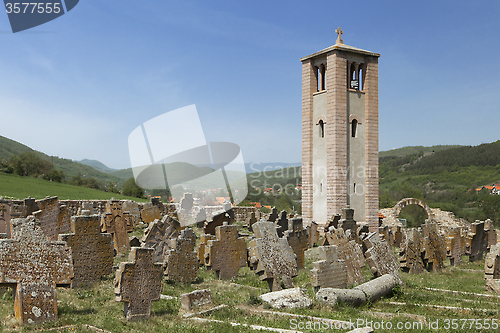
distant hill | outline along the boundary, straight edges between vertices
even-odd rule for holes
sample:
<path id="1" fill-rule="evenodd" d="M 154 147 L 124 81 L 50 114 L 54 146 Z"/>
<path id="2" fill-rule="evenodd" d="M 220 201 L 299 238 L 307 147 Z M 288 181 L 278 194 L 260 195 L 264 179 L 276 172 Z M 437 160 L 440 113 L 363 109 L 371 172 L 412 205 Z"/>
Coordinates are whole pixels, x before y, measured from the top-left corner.
<path id="1" fill-rule="evenodd" d="M 438 145 L 429 147 L 423 146 L 409 146 L 395 149 L 386 151 L 379 151 L 379 158 L 386 157 L 401 157 L 422 152 L 426 153 L 435 152 L 462 147 L 459 145 Z"/>
<path id="2" fill-rule="evenodd" d="M 83 159 L 85 160 L 78 161 L 79 163 L 92 167 L 97 170 L 106 173 L 111 173 L 115 171 L 119 171 L 117 169 L 113 169 L 106 166 L 106 165 L 99 161 L 95 160 Z"/>
<path id="3" fill-rule="evenodd" d="M 23 152 L 34 152 L 40 155 L 45 155 L 41 153 L 40 153 L 25 145 L 10 139 L 0 136 L 0 159 L 7 159 L 11 157 L 13 155 L 17 155 Z"/>

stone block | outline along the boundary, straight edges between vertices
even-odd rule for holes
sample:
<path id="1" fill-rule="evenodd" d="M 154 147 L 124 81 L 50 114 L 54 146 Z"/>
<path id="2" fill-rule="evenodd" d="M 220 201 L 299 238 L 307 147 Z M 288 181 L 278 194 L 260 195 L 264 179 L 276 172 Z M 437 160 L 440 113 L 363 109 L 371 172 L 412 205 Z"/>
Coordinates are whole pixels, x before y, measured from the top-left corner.
<path id="1" fill-rule="evenodd" d="M 39 221 L 32 216 L 26 218 L 12 219 L 12 239 L 0 239 L 0 284 L 18 285 L 15 289 L 15 300 L 14 309 L 16 318 L 23 324 L 31 324 L 57 320 L 57 302 L 56 285 L 69 286 L 74 275 L 72 261 L 71 250 L 64 241 L 51 241 L 44 235 Z"/>
<path id="2" fill-rule="evenodd" d="M 307 229 L 303 229 L 302 218 L 294 218 L 289 221 L 288 230 L 284 232 L 284 235 L 296 256 L 297 269 L 302 269 L 304 266 L 304 251 L 308 249 L 309 245 L 309 236 L 307 232 Z"/>
<path id="3" fill-rule="evenodd" d="M 201 290 L 196 290 L 192 292 L 183 294 L 179 297 L 181 304 L 182 309 L 186 311 L 190 311 L 197 310 L 210 307 L 212 304 L 212 293 L 210 289 L 205 289 Z"/>
<path id="4" fill-rule="evenodd" d="M 412 274 L 419 274 L 425 271 L 425 267 L 421 257 L 422 249 L 422 237 L 420 233 L 417 229 L 412 228 L 407 231 L 407 237 L 404 243 L 401 245 L 399 255 L 400 267 L 406 272 Z"/>
<path id="5" fill-rule="evenodd" d="M 196 236 L 191 228 L 187 228 L 182 230 L 179 236 L 172 241 L 172 249 L 168 251 L 166 262 L 166 268 L 165 273 L 166 279 L 177 283 L 181 283 L 185 284 L 194 282 L 196 280 L 198 267 L 199 264 L 198 259 L 194 250 L 196 240 Z"/>
<path id="6" fill-rule="evenodd" d="M 381 240 L 377 232 L 372 232 L 363 241 L 367 250 L 365 252 L 366 261 L 370 267 L 372 273 L 375 277 L 379 277 L 385 274 L 391 274 L 395 276 L 398 281 L 402 283 L 402 280 L 399 273 L 399 264 L 391 248 L 385 240 Z"/>
<path id="7" fill-rule="evenodd" d="M 145 319 L 149 319 L 151 311 L 151 302 L 159 300 L 162 289 L 162 284 L 163 264 L 154 263 L 153 257 L 154 253 L 153 249 L 133 247 L 129 256 L 129 262 L 122 262 L 117 270 L 116 277 L 114 282 L 115 288 L 116 301 L 124 302 L 124 314 L 128 320 L 135 321 Z"/>
<path id="8" fill-rule="evenodd" d="M 279 309 L 288 308 L 286 309 L 297 308 L 301 308 L 310 307 L 312 304 L 312 300 L 308 297 L 305 294 L 300 288 L 293 288 L 291 289 L 281 290 L 260 295 L 260 298 L 265 302 L 271 305 L 271 307 Z"/>
<path id="9" fill-rule="evenodd" d="M 296 257 L 286 239 L 278 237 L 275 226 L 273 222 L 256 222 L 253 227 L 256 238 L 250 240 L 249 245 L 249 256 L 248 260 L 250 268 L 256 272 L 259 276 L 260 280 L 267 280 L 271 291 L 276 291 L 281 290 L 281 281 L 288 289 L 293 287 L 292 277 L 297 276 L 297 268 Z"/>
<path id="10" fill-rule="evenodd" d="M 313 263 L 313 269 L 310 271 L 311 275 L 311 284 L 316 291 L 321 288 L 347 288 L 347 269 L 344 261 L 338 259 L 337 251 L 339 247 L 332 245 L 330 246 L 323 246 L 319 247 L 319 255 L 321 260 Z"/>
<path id="11" fill-rule="evenodd" d="M 215 235 L 215 228 L 219 226 L 222 226 L 226 221 L 229 225 L 230 224 L 232 223 L 231 218 L 229 212 L 223 211 L 218 213 L 218 214 L 213 216 L 212 220 L 210 221 L 205 222 L 203 231 L 206 235 L 207 234 Z"/>
<path id="12" fill-rule="evenodd" d="M 179 235 L 182 229 L 180 222 L 169 215 L 165 215 L 162 219 L 151 222 L 145 231 L 145 234 L 141 240 L 142 247 L 151 248 L 154 250 L 154 261 L 157 263 L 165 263 L 167 254 L 172 248 L 172 243 Z"/>

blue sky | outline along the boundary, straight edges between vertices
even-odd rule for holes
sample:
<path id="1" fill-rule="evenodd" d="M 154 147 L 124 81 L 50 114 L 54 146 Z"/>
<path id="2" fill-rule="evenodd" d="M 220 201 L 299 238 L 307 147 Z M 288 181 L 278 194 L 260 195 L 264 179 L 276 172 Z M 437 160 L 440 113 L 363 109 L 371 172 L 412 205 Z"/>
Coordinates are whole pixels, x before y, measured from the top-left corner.
<path id="1" fill-rule="evenodd" d="M 498 103 L 500 84 L 498 57 L 500 50 L 500 3 L 496 1 L 318 1 L 311 3 L 299 1 L 181 1 L 82 0 L 72 11 L 53 21 L 26 31 L 12 34 L 6 13 L 0 15 L 0 134 L 51 155 L 78 160 L 86 158 L 99 160 L 113 168 L 129 167 L 127 139 L 132 130 L 149 119 L 169 111 L 195 103 L 208 141 L 227 141 L 239 144 L 246 162 L 299 162 L 301 158 L 301 58 L 336 43 L 336 27 L 342 27 L 344 44 L 380 53 L 379 74 L 380 151 L 404 146 L 448 144 L 474 145 L 499 140 L 500 109 Z"/>

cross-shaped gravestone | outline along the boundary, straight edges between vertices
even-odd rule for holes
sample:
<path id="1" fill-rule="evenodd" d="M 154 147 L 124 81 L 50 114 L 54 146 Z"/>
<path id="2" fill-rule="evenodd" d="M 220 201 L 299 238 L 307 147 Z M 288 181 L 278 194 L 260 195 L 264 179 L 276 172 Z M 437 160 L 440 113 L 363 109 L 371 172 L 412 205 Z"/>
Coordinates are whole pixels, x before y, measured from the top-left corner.
<path id="1" fill-rule="evenodd" d="M 157 201 L 153 202 L 153 198 L 152 197 L 151 202 L 143 204 L 142 208 L 140 213 L 142 221 L 149 224 L 150 223 L 157 219 L 161 219 L 162 217 L 162 212 L 160 208 L 162 204 L 161 202 Z"/>
<path id="2" fill-rule="evenodd" d="M 438 229 L 436 223 L 427 223 L 423 225 L 424 237 L 424 241 L 425 251 L 424 262 L 427 266 L 427 270 L 431 271 L 436 272 L 443 268 L 443 262 L 445 258 L 446 254 L 445 243 L 444 237 L 439 234 Z"/>
<path id="3" fill-rule="evenodd" d="M 346 266 L 348 274 L 348 285 L 357 285 L 365 282 L 365 279 L 361 269 L 364 265 L 364 258 L 362 252 L 360 253 L 356 248 L 354 242 L 348 240 L 343 229 L 341 228 L 330 227 L 329 231 L 325 235 L 322 246 L 331 245 L 336 245 L 338 248 L 338 256 L 340 260 L 343 260 Z"/>
<path id="4" fill-rule="evenodd" d="M 335 31 L 336 32 L 338 36 L 337 37 L 336 44 L 343 44 L 343 41 L 341 36 L 343 33 L 343 32 L 339 26 Z"/>
<path id="5" fill-rule="evenodd" d="M 288 230 L 289 225 L 289 221 L 287 218 L 287 213 L 284 209 L 283 211 L 281 211 L 279 219 L 274 223 L 276 223 L 277 233 L 279 238 L 283 237 L 284 232 Z"/>
<path id="6" fill-rule="evenodd" d="M 338 260 L 337 250 L 338 251 L 337 246 L 330 245 L 332 246 L 321 246 L 318 248 L 319 254 L 321 260 L 313 263 L 313 269 L 310 271 L 311 275 L 311 281 L 312 285 L 316 291 L 321 288 L 341 288 L 339 289 L 347 288 L 347 269 L 343 260 Z"/>
<path id="7" fill-rule="evenodd" d="M 157 263 L 165 263 L 168 252 L 172 247 L 172 240 L 178 237 L 181 231 L 181 227 L 180 222 L 173 218 L 169 215 L 165 215 L 162 219 L 151 222 L 145 232 L 145 234 L 141 241 L 142 243 L 142 247 L 150 248 L 154 249 L 154 261 Z"/>
<path id="8" fill-rule="evenodd" d="M 421 257 L 422 252 L 421 250 L 422 246 L 421 244 L 422 240 L 421 239 L 422 237 L 420 233 L 417 229 L 412 228 L 407 231 L 407 236 L 405 241 L 401 244 L 399 256 L 400 266 L 403 270 L 405 272 L 412 274 L 417 274 L 422 273 L 425 269 L 424 264 Z"/>
<path id="9" fill-rule="evenodd" d="M 197 259 L 198 257 L 199 262 L 203 263 L 205 262 L 205 258 L 206 246 L 207 245 L 209 240 L 214 240 L 217 238 L 213 235 L 207 234 L 201 234 L 200 237 L 200 242 L 196 250 L 197 254 Z"/>
<path id="10" fill-rule="evenodd" d="M 39 222 L 32 216 L 28 217 L 11 220 L 12 226 L 12 239 L 0 239 L 0 284 L 16 284 L 14 309 L 16 318 L 23 324 L 41 323 L 51 320 L 57 320 L 57 302 L 56 285 L 69 286 L 73 275 L 73 270 L 71 250 L 63 241 L 51 241 L 44 235 Z"/>
<path id="11" fill-rule="evenodd" d="M 216 274 L 219 279 L 229 279 L 237 276 L 239 267 L 245 267 L 246 265 L 247 254 L 246 243 L 242 237 L 238 238 L 237 226 L 225 224 L 216 228 L 216 240 L 209 240 L 205 250 L 205 264 L 208 270 L 215 270 Z"/>
<path id="12" fill-rule="evenodd" d="M 127 319 L 132 321 L 145 319 L 149 319 L 151 311 L 151 302 L 159 300 L 162 290 L 163 264 L 154 263 L 153 258 L 153 250 L 148 248 L 141 248 L 133 247 L 129 256 L 129 262 L 122 262 L 117 270 L 116 277 L 114 282 L 115 286 L 116 301 L 125 302 L 124 307 L 124 313 Z"/>
<path id="13" fill-rule="evenodd" d="M 296 256 L 297 269 L 302 269 L 304 266 L 304 251 L 308 249 L 309 245 L 309 237 L 307 229 L 303 229 L 302 218 L 295 218 L 289 221 L 288 230 L 284 232 L 284 235 Z"/>
<path id="14" fill-rule="evenodd" d="M 226 222 L 231 225 L 231 218 L 229 214 L 225 211 L 223 211 L 218 213 L 218 214 L 213 216 L 212 220 L 210 221 L 205 222 L 203 232 L 204 230 L 204 234 L 208 234 L 215 235 L 215 228 L 219 226 L 222 226 L 224 222 Z"/>
<path id="15" fill-rule="evenodd" d="M 95 282 L 100 280 L 101 276 L 107 275 L 112 272 L 113 262 L 113 256 L 112 235 L 107 233 L 100 233 L 100 215 L 90 215 L 90 211 L 82 211 L 85 215 L 71 217 L 71 229 L 73 233 L 69 234 L 59 234 L 59 240 L 65 241 L 72 250 L 74 273 L 74 278 L 71 285 L 74 288 L 90 285 Z"/>
<path id="16" fill-rule="evenodd" d="M 278 216 L 278 212 L 276 207 L 273 207 L 271 213 L 270 213 L 268 221 L 273 222 L 275 222 L 277 220 Z"/>
<path id="17" fill-rule="evenodd" d="M 249 265 L 259 276 L 260 280 L 267 280 L 271 291 L 277 291 L 282 289 L 280 281 L 288 288 L 293 288 L 293 284 L 292 277 L 297 276 L 297 263 L 292 249 L 285 238 L 278 238 L 275 226 L 273 222 L 261 222 L 254 223 L 253 228 L 256 237 L 249 242 Z"/>
<path id="18" fill-rule="evenodd" d="M 127 231 L 127 216 L 130 217 L 130 214 L 124 212 L 123 215 L 116 215 L 112 213 L 106 213 L 102 216 L 101 227 L 101 231 L 109 233 L 113 235 L 114 247 L 118 253 L 122 253 L 127 251 L 130 249 L 130 245 L 128 236 Z"/>
<path id="19" fill-rule="evenodd" d="M 168 251 L 167 260 L 167 267 L 165 271 L 166 278 L 172 282 L 189 283 L 196 281 L 197 272 L 199 263 L 194 249 L 196 240 L 196 236 L 191 228 L 185 228 L 181 233 L 172 243 L 172 249 Z"/>
<path id="20" fill-rule="evenodd" d="M 378 232 L 373 232 L 363 239 L 364 244 L 367 249 L 365 253 L 366 260 L 370 267 L 372 273 L 375 277 L 379 277 L 385 274 L 392 274 L 397 279 L 399 283 L 403 283 L 399 272 L 400 266 L 391 248 L 386 241 L 380 239 Z"/>

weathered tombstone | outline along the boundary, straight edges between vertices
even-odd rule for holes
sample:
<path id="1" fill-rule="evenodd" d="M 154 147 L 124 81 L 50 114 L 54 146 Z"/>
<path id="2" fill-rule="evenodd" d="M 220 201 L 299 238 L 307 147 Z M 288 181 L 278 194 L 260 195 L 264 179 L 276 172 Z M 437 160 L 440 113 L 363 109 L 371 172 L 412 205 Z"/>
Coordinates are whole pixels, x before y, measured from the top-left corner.
<path id="1" fill-rule="evenodd" d="M 424 262 L 428 271 L 437 272 L 443 268 L 443 264 L 445 257 L 445 248 L 446 244 L 442 236 L 439 235 L 437 225 L 436 223 L 427 223 L 421 227 L 424 233 L 425 251 L 424 258 Z"/>
<path id="2" fill-rule="evenodd" d="M 278 212 L 276 207 L 272 207 L 271 213 L 270 213 L 268 221 L 273 223 L 277 220 L 278 216 Z"/>
<path id="3" fill-rule="evenodd" d="M 197 257 L 202 266 L 205 262 L 206 245 L 207 245 L 209 240 L 214 240 L 217 238 L 213 235 L 207 234 L 201 234 L 200 237 L 200 242 L 197 247 L 196 251 L 197 253 Z"/>
<path id="4" fill-rule="evenodd" d="M 157 219 L 161 219 L 162 217 L 162 213 L 160 208 L 161 202 L 160 202 L 154 198 L 151 198 L 151 202 L 143 204 L 140 214 L 141 214 L 141 218 L 143 222 L 148 224 L 152 222 Z"/>
<path id="5" fill-rule="evenodd" d="M 456 265 L 462 262 L 461 257 L 465 252 L 465 243 L 461 236 L 461 231 L 459 227 L 447 227 L 446 243 L 446 247 L 447 255 L 450 261 L 450 265 Z"/>
<path id="6" fill-rule="evenodd" d="M 222 279 L 229 279 L 237 276 L 239 267 L 245 267 L 246 265 L 247 252 L 246 243 L 243 238 L 238 238 L 237 226 L 225 224 L 216 228 L 216 240 L 209 240 L 205 250 L 205 264 L 208 270 L 215 270 L 217 278 Z"/>
<path id="7" fill-rule="evenodd" d="M 191 228 L 187 228 L 182 230 L 180 235 L 175 239 L 173 239 L 172 248 L 168 253 L 167 258 L 167 267 L 165 271 L 165 275 L 168 280 L 178 283 L 190 283 L 196 281 L 197 272 L 199 263 L 194 250 L 196 240 L 196 236 Z"/>
<path id="8" fill-rule="evenodd" d="M 39 209 L 31 213 L 40 221 L 40 225 L 44 233 L 49 239 L 54 241 L 58 239 L 59 230 L 58 226 L 59 218 L 59 204 L 58 197 L 47 197 L 36 202 Z"/>
<path id="9" fill-rule="evenodd" d="M 151 311 L 151 302 L 159 300 L 162 289 L 163 264 L 154 263 L 153 258 L 154 250 L 147 248 L 141 248 L 133 247 L 129 256 L 129 262 L 122 262 L 117 270 L 116 277 L 114 282 L 115 286 L 116 301 L 120 302 L 124 302 L 124 313 L 127 319 L 132 321 L 145 319 L 149 319 Z"/>
<path id="10" fill-rule="evenodd" d="M 470 233 L 469 231 L 468 237 L 470 240 L 470 248 L 469 261 L 473 262 L 474 261 L 480 260 L 483 258 L 483 254 L 487 248 L 487 236 L 484 230 L 484 222 L 477 221 L 474 223 L 472 223 Z"/>
<path id="11" fill-rule="evenodd" d="M 10 222 L 11 218 L 10 213 L 11 210 L 9 201 L 2 198 L 0 198 L 0 233 L 5 233 L 9 238 L 11 234 L 10 226 Z"/>
<path id="12" fill-rule="evenodd" d="M 206 289 L 202 290 L 197 290 L 187 293 L 180 295 L 179 299 L 181 303 L 181 308 L 186 311 L 190 311 L 203 309 L 211 306 L 212 302 L 212 293 L 210 289 Z"/>
<path id="13" fill-rule="evenodd" d="M 251 231 L 252 231 L 253 224 L 257 222 L 257 220 L 255 212 L 250 212 L 250 216 L 248 218 L 246 222 L 248 226 L 248 230 Z"/>
<path id="14" fill-rule="evenodd" d="M 375 232 L 370 234 L 363 240 L 366 247 L 365 256 L 367 262 L 370 267 L 372 273 L 375 277 L 379 277 L 385 274 L 391 274 L 402 284 L 402 280 L 399 273 L 399 264 L 391 248 L 385 240 L 381 240 L 377 232 Z"/>
<path id="15" fill-rule="evenodd" d="M 190 211 L 193 206 L 194 202 L 193 195 L 192 193 L 184 193 L 184 195 L 180 202 L 181 208 L 187 211 Z"/>
<path id="16" fill-rule="evenodd" d="M 180 222 L 168 215 L 166 215 L 160 220 L 156 220 L 150 223 L 141 241 L 142 247 L 154 249 L 154 263 L 165 263 L 167 254 L 172 247 L 173 238 L 174 239 L 178 237 L 182 229 Z"/>
<path id="17" fill-rule="evenodd" d="M 196 216 L 196 222 L 198 223 L 202 222 L 204 225 L 204 223 L 207 219 L 207 217 L 206 212 L 204 208 L 201 208 L 198 212 Z"/>
<path id="18" fill-rule="evenodd" d="M 70 233 L 71 231 L 71 215 L 70 211 L 66 205 L 59 205 L 58 224 L 58 232 L 59 234 L 63 234 Z"/>
<path id="19" fill-rule="evenodd" d="M 16 318 L 23 324 L 31 324 L 57 320 L 57 302 L 56 285 L 69 286 L 73 277 L 73 269 L 71 251 L 65 242 L 57 241 L 51 241 L 44 235 L 39 222 L 32 215 L 26 218 L 12 219 L 12 239 L 0 239 L 0 284 L 18 285 L 15 289 L 15 301 L 14 308 Z"/>
<path id="20" fill-rule="evenodd" d="M 500 279 L 500 246 L 496 245 L 492 245 L 490 249 L 490 252 L 486 255 L 485 264 L 485 274 L 484 278 L 487 279 L 493 279 L 497 280 Z"/>
<path id="21" fill-rule="evenodd" d="M 284 235 L 296 256 L 297 269 L 302 269 L 304 266 L 304 251 L 308 249 L 309 245 L 309 236 L 307 232 L 307 229 L 303 229 L 302 218 L 295 218 L 289 221 L 288 230 L 284 232 Z"/>
<path id="22" fill-rule="evenodd" d="M 312 220 L 310 225 L 306 227 L 309 237 L 309 247 L 312 248 L 319 240 L 318 224 L 314 221 L 313 222 Z"/>
<path id="23" fill-rule="evenodd" d="M 324 229 L 324 233 L 325 233 L 329 232 L 330 228 L 331 227 L 338 228 L 338 223 L 341 218 L 341 215 L 339 214 L 334 214 L 330 220 L 325 225 Z"/>
<path id="24" fill-rule="evenodd" d="M 126 212 L 126 211 L 130 213 L 132 226 L 133 227 L 137 226 L 140 222 L 141 221 L 139 205 L 135 201 L 129 200 L 123 200 L 121 201 L 122 207 L 122 211 Z"/>
<path id="25" fill-rule="evenodd" d="M 284 210 L 280 212 L 280 216 L 278 220 L 275 222 L 277 230 L 278 237 L 283 237 L 285 231 L 287 231 L 289 227 L 289 221 L 287 217 L 287 212 Z"/>
<path id="26" fill-rule="evenodd" d="M 348 240 L 342 228 L 336 229 L 332 226 L 327 234 L 326 232 L 323 242 L 323 246 L 330 245 L 336 245 L 338 248 L 338 256 L 340 260 L 343 260 L 346 266 L 348 274 L 348 286 L 357 285 L 366 281 L 360 267 L 364 267 L 364 258 L 362 252 L 359 251 L 359 246 L 357 249 L 354 245 L 354 242 Z"/>
<path id="27" fill-rule="evenodd" d="M 339 221 L 338 224 L 343 230 L 353 230 L 353 232 L 356 232 L 357 226 L 356 222 L 353 217 L 354 217 L 354 209 L 350 208 L 351 207 L 347 207 L 342 209 L 342 217 Z"/>
<path id="28" fill-rule="evenodd" d="M 393 226 L 393 229 L 392 227 L 394 241 L 393 245 L 396 247 L 401 247 L 401 245 L 403 241 L 403 235 L 402 231 L 401 226 L 397 225 L 399 226 Z"/>
<path id="29" fill-rule="evenodd" d="M 74 277 L 71 283 L 72 288 L 76 288 L 90 285 L 95 282 L 100 280 L 102 276 L 111 274 L 113 265 L 113 256 L 112 235 L 107 233 L 100 233 L 100 215 L 89 215 L 91 211 L 83 211 L 84 216 L 73 216 L 71 219 L 71 228 L 73 233 L 59 235 L 59 240 L 66 242 L 72 251 L 74 271 Z"/>
<path id="30" fill-rule="evenodd" d="M 130 245 L 128 236 L 127 231 L 127 221 L 125 216 L 130 214 L 128 212 L 121 215 L 116 215 L 112 213 L 106 213 L 101 216 L 101 231 L 112 234 L 113 237 L 114 247 L 118 253 L 122 253 L 130 250 Z"/>
<path id="31" fill-rule="evenodd" d="M 497 243 L 497 237 L 496 232 L 494 229 L 493 221 L 491 219 L 487 219 L 484 224 L 484 229 L 486 234 L 487 242 L 487 249 L 489 250 L 492 245 L 496 245 Z"/>
<path id="32" fill-rule="evenodd" d="M 267 280 L 271 291 L 282 290 L 281 281 L 288 288 L 292 288 L 293 284 L 292 277 L 297 276 L 297 266 L 295 256 L 292 249 L 285 238 L 278 238 L 275 226 L 273 222 L 256 222 L 253 226 L 255 238 L 250 240 L 249 245 L 249 266 L 259 276 L 260 280 Z"/>
<path id="33" fill-rule="evenodd" d="M 319 254 L 321 260 L 313 263 L 313 269 L 310 271 L 311 275 L 311 283 L 316 292 L 321 288 L 347 288 L 347 269 L 345 264 L 342 260 L 338 260 L 338 254 L 337 256 L 338 247 L 333 245 L 329 246 L 323 246 L 319 247 Z"/>
<path id="34" fill-rule="evenodd" d="M 421 257 L 421 247 L 422 237 L 417 229 L 412 228 L 407 231 L 407 235 L 406 240 L 401 246 L 399 256 L 400 266 L 405 272 L 413 274 L 419 274 L 425 271 L 425 267 Z"/>
<path id="35" fill-rule="evenodd" d="M 204 228 L 203 230 L 205 234 L 208 234 L 215 235 L 215 228 L 219 226 L 222 226 L 224 222 L 226 222 L 231 225 L 231 218 L 229 214 L 225 211 L 223 211 L 215 215 L 214 215 L 211 221 L 209 221 L 205 222 Z"/>

